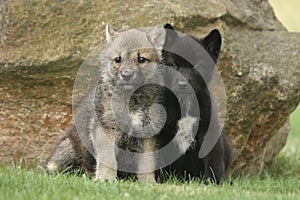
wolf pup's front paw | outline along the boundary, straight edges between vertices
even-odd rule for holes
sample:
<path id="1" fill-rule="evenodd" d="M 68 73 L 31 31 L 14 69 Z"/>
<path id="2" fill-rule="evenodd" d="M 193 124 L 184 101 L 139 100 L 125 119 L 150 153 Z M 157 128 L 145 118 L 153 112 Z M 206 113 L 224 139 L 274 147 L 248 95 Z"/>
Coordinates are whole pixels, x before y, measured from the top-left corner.
<path id="1" fill-rule="evenodd" d="M 151 183 L 156 183 L 155 176 L 155 174 L 151 172 L 149 173 L 143 173 L 137 174 L 138 179 L 140 182 Z"/>
<path id="2" fill-rule="evenodd" d="M 109 167 L 104 167 L 101 169 L 97 169 L 96 172 L 96 176 L 94 180 L 95 181 L 102 181 L 102 182 L 106 181 L 113 182 L 117 180 L 117 171 L 115 169 L 107 168 Z"/>

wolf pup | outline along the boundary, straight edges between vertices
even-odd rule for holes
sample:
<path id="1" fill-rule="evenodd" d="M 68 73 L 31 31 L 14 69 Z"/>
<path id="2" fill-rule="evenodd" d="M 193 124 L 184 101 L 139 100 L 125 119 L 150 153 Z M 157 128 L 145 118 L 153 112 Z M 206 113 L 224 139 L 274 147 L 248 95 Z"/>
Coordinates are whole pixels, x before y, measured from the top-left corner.
<path id="1" fill-rule="evenodd" d="M 219 183 L 223 180 L 232 160 L 232 145 L 230 139 L 222 133 L 216 144 L 206 157 L 199 159 L 199 152 L 210 123 L 211 123 L 216 133 L 220 130 L 218 119 L 217 111 L 212 110 L 212 104 L 216 104 L 210 94 L 207 85 L 211 80 L 215 64 L 217 61 L 221 45 L 221 38 L 220 34 L 217 30 L 213 30 L 209 35 L 201 39 L 192 37 L 199 45 L 201 45 L 208 54 L 206 55 L 194 49 L 193 45 L 189 36 L 177 34 L 170 24 L 166 24 L 167 34 L 163 55 L 165 63 L 170 67 L 178 71 L 185 79 L 179 76 L 171 77 L 169 81 L 173 82 L 173 90 L 179 94 L 178 100 L 181 107 L 182 106 L 186 116 L 181 116 L 180 111 L 175 102 L 174 96 L 167 92 L 167 111 L 175 120 L 178 119 L 177 126 L 165 126 L 162 132 L 164 137 L 160 137 L 159 143 L 164 145 L 169 141 L 177 134 L 177 151 L 183 155 L 174 162 L 165 168 L 169 173 L 174 173 L 183 179 L 185 176 L 202 178 L 211 182 Z M 196 95 L 196 99 L 198 103 L 200 116 L 195 115 L 196 104 L 191 97 L 191 93 L 187 87 L 190 84 Z M 214 61 L 213 65 L 208 65 L 204 56 L 209 57 Z M 201 66 L 201 75 L 196 69 L 196 65 Z M 191 134 L 198 127 L 196 135 Z M 185 54 L 186 58 L 180 57 Z"/>
<path id="2" fill-rule="evenodd" d="M 52 167 L 65 168 L 65 164 L 71 167 L 77 165 L 76 158 L 85 159 L 79 163 L 79 165 L 86 164 L 89 170 L 95 161 L 96 163 L 95 170 L 96 180 L 115 180 L 117 177 L 117 169 L 121 162 L 126 162 L 129 166 L 133 159 L 138 159 L 136 168 L 138 180 L 155 182 L 155 157 L 146 160 L 143 156 L 135 158 L 125 158 L 119 155 L 118 148 L 124 150 L 141 153 L 154 151 L 156 147 L 156 142 L 155 135 L 163 126 L 165 119 L 158 104 L 161 104 L 162 98 L 162 89 L 157 85 L 162 85 L 164 80 L 164 68 L 160 66 L 162 50 L 166 35 L 166 30 L 161 26 L 148 29 L 132 29 L 121 32 L 116 31 L 107 24 L 106 31 L 107 44 L 101 56 L 101 73 L 100 84 L 95 93 L 88 96 L 81 106 L 82 114 L 81 118 L 86 118 L 76 125 L 77 131 L 72 128 L 67 137 L 60 141 L 56 148 L 48 160 L 47 165 L 48 169 L 56 169 Z M 74 142 L 79 144 L 79 150 L 72 144 L 73 148 L 67 147 L 70 151 L 60 152 L 59 149 Z M 83 134 L 86 139 L 88 146 L 85 148 L 79 140 L 78 134 Z M 149 165 L 146 169 L 153 169 L 153 172 L 139 173 L 143 167 L 142 165 Z M 61 161 L 64 156 L 71 162 Z M 96 115 L 89 114 L 96 108 Z M 86 149 L 92 149 L 92 152 L 88 153 Z M 79 117 L 75 115 L 75 121 Z M 92 153 L 93 159 L 89 158 Z"/>

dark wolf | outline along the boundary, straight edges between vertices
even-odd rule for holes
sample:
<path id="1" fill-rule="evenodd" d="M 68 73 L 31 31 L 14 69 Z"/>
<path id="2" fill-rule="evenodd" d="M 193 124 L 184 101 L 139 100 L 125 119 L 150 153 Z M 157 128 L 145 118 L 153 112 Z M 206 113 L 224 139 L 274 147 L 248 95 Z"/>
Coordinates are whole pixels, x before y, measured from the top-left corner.
<path id="1" fill-rule="evenodd" d="M 161 144 L 160 148 L 168 143 L 177 135 L 174 149 L 178 153 L 182 154 L 182 156 L 163 170 L 164 171 L 182 178 L 187 177 L 200 178 L 210 182 L 219 183 L 224 179 L 232 161 L 232 145 L 230 140 L 223 132 L 220 136 L 212 150 L 203 158 L 199 158 L 199 152 L 210 123 L 213 128 L 214 134 L 220 133 L 220 128 L 217 111 L 215 108 L 214 96 L 209 91 L 209 86 L 219 54 L 221 46 L 221 36 L 218 30 L 213 30 L 205 38 L 199 38 L 186 35 L 179 35 L 170 24 L 166 24 L 167 34 L 163 52 L 164 63 L 173 69 L 177 70 L 183 76 L 172 76 L 169 80 L 173 86 L 172 91 L 167 91 L 165 95 L 166 97 L 166 104 L 168 116 L 168 120 L 157 143 Z M 196 95 L 196 100 L 199 106 L 196 108 L 195 99 L 191 98 L 191 94 L 188 88 L 189 84 L 192 88 Z M 194 41 L 203 47 L 202 53 L 195 49 Z M 199 110 L 200 115 L 196 116 L 195 109 Z M 210 58 L 214 62 L 208 65 Z M 171 93 L 175 91 L 177 93 L 176 97 Z M 178 122 L 174 127 L 174 120 Z M 179 104 L 184 109 L 180 110 Z M 196 128 L 196 134 L 192 135 Z"/>

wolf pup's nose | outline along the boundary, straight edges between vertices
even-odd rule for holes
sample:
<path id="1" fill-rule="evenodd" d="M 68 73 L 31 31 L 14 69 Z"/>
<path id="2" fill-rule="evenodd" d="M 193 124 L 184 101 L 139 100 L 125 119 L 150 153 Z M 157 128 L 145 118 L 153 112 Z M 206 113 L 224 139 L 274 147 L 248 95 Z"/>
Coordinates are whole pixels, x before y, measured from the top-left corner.
<path id="1" fill-rule="evenodd" d="M 121 74 L 122 78 L 126 81 L 130 80 L 131 76 L 132 77 L 134 73 L 134 71 L 130 69 L 126 69 L 122 71 Z"/>
<path id="2" fill-rule="evenodd" d="M 177 86 L 178 84 L 179 88 L 183 89 L 186 88 L 187 88 L 188 84 L 188 82 L 186 81 L 178 81 Z"/>

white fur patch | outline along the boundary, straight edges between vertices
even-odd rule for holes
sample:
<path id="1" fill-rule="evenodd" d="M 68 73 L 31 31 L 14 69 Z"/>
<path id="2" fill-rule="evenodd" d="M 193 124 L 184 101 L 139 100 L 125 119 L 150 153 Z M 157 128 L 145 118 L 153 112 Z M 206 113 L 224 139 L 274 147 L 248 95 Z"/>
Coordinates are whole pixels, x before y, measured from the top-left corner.
<path id="1" fill-rule="evenodd" d="M 176 134 L 175 140 L 178 146 L 181 153 L 185 153 L 192 143 L 193 142 L 195 141 L 194 136 L 197 133 L 193 133 L 193 128 L 196 124 L 197 120 L 197 118 L 195 117 L 188 116 L 183 118 L 178 121 L 178 130 Z"/>
<path id="2" fill-rule="evenodd" d="M 131 122 L 133 126 L 141 126 L 144 124 L 142 123 L 143 117 L 143 113 L 142 111 L 139 111 L 130 113 Z"/>

